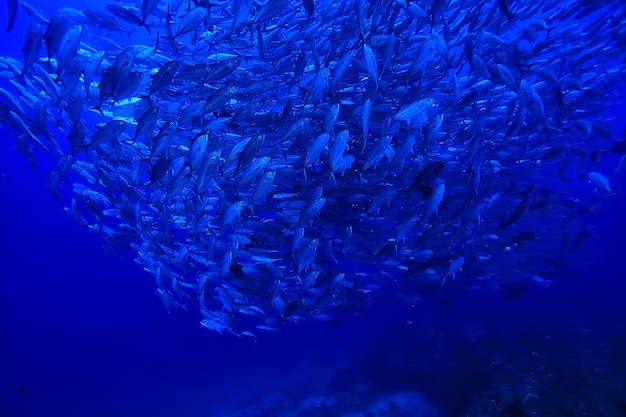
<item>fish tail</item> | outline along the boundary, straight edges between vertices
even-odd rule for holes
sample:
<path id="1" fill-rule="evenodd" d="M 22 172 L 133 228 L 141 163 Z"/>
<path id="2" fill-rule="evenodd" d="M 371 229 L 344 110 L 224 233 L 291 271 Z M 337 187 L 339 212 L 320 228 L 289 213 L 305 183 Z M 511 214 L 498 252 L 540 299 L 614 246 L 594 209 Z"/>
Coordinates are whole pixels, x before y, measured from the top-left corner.
<path id="1" fill-rule="evenodd" d="M 101 115 L 102 116 L 104 116 L 103 112 L 101 108 L 102 104 L 102 102 L 99 103 L 99 104 L 93 107 L 93 109 L 97 110 Z"/>
<path id="2" fill-rule="evenodd" d="M 146 99 L 148 100 L 151 107 L 154 107 L 154 103 L 152 99 L 152 93 L 150 93 L 146 95 L 139 95 L 138 98 L 141 99 Z"/>

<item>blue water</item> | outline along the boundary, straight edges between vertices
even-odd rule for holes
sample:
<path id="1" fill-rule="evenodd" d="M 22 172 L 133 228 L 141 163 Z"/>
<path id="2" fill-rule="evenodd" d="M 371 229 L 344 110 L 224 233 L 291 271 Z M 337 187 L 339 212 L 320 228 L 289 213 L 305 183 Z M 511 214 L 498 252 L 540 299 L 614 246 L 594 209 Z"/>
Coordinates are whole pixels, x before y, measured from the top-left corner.
<path id="1" fill-rule="evenodd" d="M 623 294 L 626 269 L 620 259 L 626 238 L 614 230 L 623 226 L 624 198 L 608 201 L 596 229 L 607 258 L 588 270 L 562 278 L 555 287 L 527 293 L 515 300 L 479 293 L 447 294 L 449 305 L 437 293 L 410 308 L 383 304 L 367 314 L 331 328 L 312 321 L 286 328 L 277 334 L 265 334 L 255 342 L 212 333 L 197 324 L 194 314 L 180 310 L 168 315 L 154 292 L 153 279 L 132 261 L 112 257 L 102 251 L 99 237 L 88 233 L 62 212 L 57 202 L 41 185 L 41 178 L 30 171 L 20 159 L 12 160 L 10 150 L 1 152 L 5 175 L 1 188 L 7 202 L 1 206 L 3 262 L 1 290 L 2 376 L 0 380 L 0 412 L 5 416 L 209 416 L 213 410 L 261 406 L 272 400 L 277 404 L 296 404 L 307 396 L 328 395 L 360 384 L 374 386 L 378 392 L 417 391 L 426 393 L 431 401 L 445 408 L 491 388 L 492 381 L 505 373 L 514 378 L 519 360 L 545 365 L 544 374 L 552 373 L 553 360 L 570 356 L 565 366 L 580 378 L 559 397 L 559 387 L 551 386 L 556 397 L 549 401 L 557 408 L 566 406 L 583 391 L 608 406 L 623 394 L 626 360 L 626 308 Z M 587 363 L 592 362 L 604 372 L 594 372 Z M 598 381 L 603 381 L 615 391 L 600 388 Z"/>
<path id="2" fill-rule="evenodd" d="M 31 171 L 25 158 L 12 147 L 8 129 L 2 129 L 0 147 L 0 348 L 0 417 L 151 416 L 157 417 L 262 416 L 371 416 L 363 410 L 387 409 L 379 416 L 626 416 L 626 266 L 623 261 L 626 244 L 626 169 L 610 177 L 614 194 L 603 201 L 600 213 L 593 217 L 593 247 L 579 254 L 590 258 L 581 268 L 564 272 L 549 287 L 533 287 L 516 297 L 478 287 L 444 287 L 406 304 L 382 297 L 373 305 L 333 326 L 311 320 L 285 326 L 278 331 L 259 334 L 255 341 L 211 332 L 199 325 L 199 311 L 178 309 L 168 313 L 155 292 L 154 277 L 133 261 L 102 250 L 102 237 L 85 229 L 69 216 L 46 188 L 46 163 L 43 159 L 38 170 Z M 11 34 L 3 34 L 0 55 L 18 56 L 27 18 L 22 12 Z M 618 138 L 626 128 L 623 109 L 613 108 L 608 112 L 619 119 L 611 127 Z M 612 172 L 618 159 L 607 157 L 596 170 Z M 583 196 L 595 191 L 585 180 L 572 183 Z M 50 6 L 38 5 L 48 16 L 55 10 Z"/>

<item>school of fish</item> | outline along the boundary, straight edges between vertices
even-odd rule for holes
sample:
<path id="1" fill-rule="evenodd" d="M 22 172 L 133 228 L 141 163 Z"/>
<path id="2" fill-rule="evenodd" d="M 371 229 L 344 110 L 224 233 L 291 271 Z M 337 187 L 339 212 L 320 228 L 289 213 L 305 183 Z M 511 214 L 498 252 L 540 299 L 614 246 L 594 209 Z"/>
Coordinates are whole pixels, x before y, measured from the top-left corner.
<path id="1" fill-rule="evenodd" d="M 332 323 L 386 295 L 411 303 L 425 293 L 450 286 L 495 286 L 513 296 L 530 283 L 546 284 L 567 269 L 568 263 L 593 236 L 589 220 L 599 201 L 612 193 L 609 170 L 598 168 L 600 161 L 624 165 L 626 142 L 613 136 L 606 109 L 624 103 L 615 87 L 626 80 L 626 5 L 617 0 L 484 0 L 323 0 L 219 0 L 114 2 L 103 9 L 60 8 L 54 16 L 45 16 L 28 3 L 9 0 L 8 32 L 17 19 L 31 19 L 20 57 L 0 56 L 0 123 L 11 132 L 10 140 L 35 168 L 37 158 L 53 158 L 56 166 L 48 175 L 48 188 L 78 222 L 102 235 L 109 249 L 130 254 L 156 278 L 156 290 L 167 308 L 198 306 L 207 329 L 248 337 L 309 317 Z M 574 182 L 595 188 L 591 198 L 575 194 Z"/>

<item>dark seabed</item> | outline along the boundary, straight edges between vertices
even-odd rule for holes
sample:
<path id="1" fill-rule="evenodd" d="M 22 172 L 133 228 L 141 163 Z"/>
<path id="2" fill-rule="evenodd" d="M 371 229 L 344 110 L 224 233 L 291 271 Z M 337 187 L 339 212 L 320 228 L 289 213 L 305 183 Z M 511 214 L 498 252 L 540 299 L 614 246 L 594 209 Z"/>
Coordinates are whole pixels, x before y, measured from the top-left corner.
<path id="1" fill-rule="evenodd" d="M 626 7 L 619 1 L 424 0 L 420 1 L 239 1 L 31 2 L 5 0 L 0 13 L 0 132 L 0 417 L 500 417 L 626 417 L 626 167 Z"/>

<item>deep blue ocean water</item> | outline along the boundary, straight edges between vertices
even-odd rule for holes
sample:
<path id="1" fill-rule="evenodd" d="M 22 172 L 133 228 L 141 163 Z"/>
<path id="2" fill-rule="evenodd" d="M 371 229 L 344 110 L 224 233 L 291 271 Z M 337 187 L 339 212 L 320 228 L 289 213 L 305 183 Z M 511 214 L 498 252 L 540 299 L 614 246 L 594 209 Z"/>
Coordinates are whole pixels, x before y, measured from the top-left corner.
<path id="1" fill-rule="evenodd" d="M 372 307 L 334 326 L 310 320 L 260 335 L 255 341 L 214 333 L 199 325 L 199 311 L 178 309 L 168 313 L 155 292 L 154 278 L 133 261 L 104 252 L 101 238 L 72 220 L 46 188 L 45 161 L 37 171 L 31 171 L 25 158 L 12 147 L 8 129 L 1 129 L 0 150 L 0 417 L 152 416 L 156 417 L 261 416 L 355 416 L 379 401 L 388 403 L 408 401 L 441 416 L 479 415 L 480 406 L 491 401 L 500 405 L 498 416 L 543 415 L 626 416 L 626 220 L 626 169 L 611 177 L 615 194 L 603 201 L 600 213 L 594 217 L 592 251 L 586 266 L 566 272 L 547 288 L 532 288 L 517 297 L 506 297 L 498 291 L 440 289 L 411 304 L 382 298 Z M 1 35 L 0 55 L 19 55 L 27 18 L 22 12 L 12 33 Z M 618 119 L 612 128 L 617 138 L 625 131 L 624 109 L 609 109 Z M 592 185 L 584 181 L 574 183 L 581 193 L 594 193 Z M 599 170 L 613 170 L 617 159 L 604 159 Z M 519 385 L 533 395 L 516 399 Z M 53 6 L 32 3 L 50 14 Z"/>

